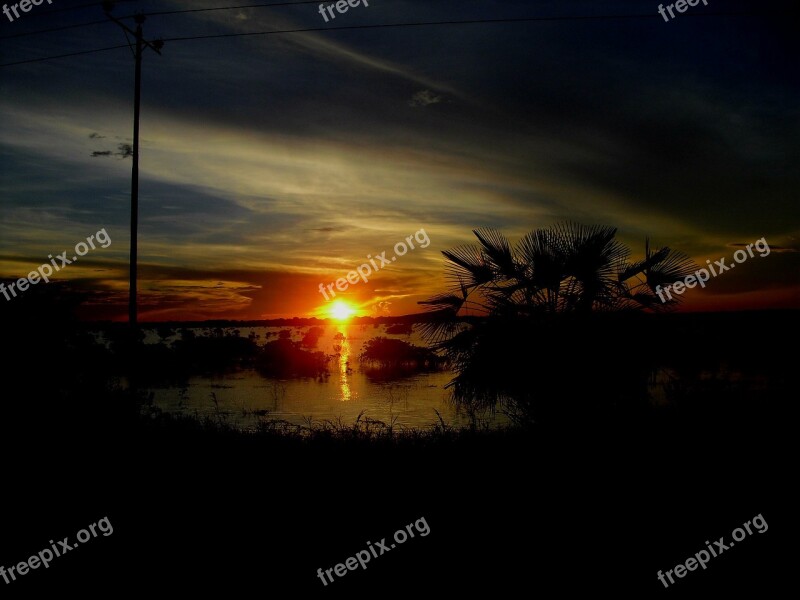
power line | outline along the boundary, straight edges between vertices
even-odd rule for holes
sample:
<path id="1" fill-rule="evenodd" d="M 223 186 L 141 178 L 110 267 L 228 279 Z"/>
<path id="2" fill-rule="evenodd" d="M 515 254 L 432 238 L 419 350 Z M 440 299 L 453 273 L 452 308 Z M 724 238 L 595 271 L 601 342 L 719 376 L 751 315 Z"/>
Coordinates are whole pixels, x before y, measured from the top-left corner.
<path id="1" fill-rule="evenodd" d="M 457 21 L 436 21 L 384 24 L 358 25 L 334 27 L 322 27 L 252 32 L 221 34 L 216 34 L 170 38 L 164 38 L 163 41 L 181 41 L 262 35 L 311 32 L 321 31 L 366 29 L 427 26 L 450 25 L 510 23 L 527 22 L 597 20 L 630 19 L 646 19 L 661 18 L 659 14 L 649 15 L 599 15 L 577 16 L 534 17 L 465 20 Z M 760 16 L 752 13 L 710 13 L 699 16 Z"/>
<path id="2" fill-rule="evenodd" d="M 149 12 L 144 14 L 147 16 L 167 15 L 189 13 L 216 11 L 237 9 L 256 8 L 297 5 L 314 4 L 320 3 L 320 0 L 300 0 L 302 1 L 290 2 L 263 3 L 223 7 L 214 7 L 194 9 L 188 9 L 168 11 Z"/>
<path id="3" fill-rule="evenodd" d="M 8 39 L 28 36 L 46 33 L 61 31 L 69 29 L 78 28 L 92 25 L 108 23 L 108 20 L 99 20 L 95 21 L 52 28 L 33 31 L 31 32 L 25 32 L 1 36 L 0 39 Z"/>
<path id="4" fill-rule="evenodd" d="M 485 19 L 454 21 L 437 21 L 345 26 L 333 27 L 320 27 L 252 32 L 220 34 L 166 38 L 161 41 L 168 42 L 266 35 L 368 29 L 450 25 L 490 24 L 534 22 L 580 21 L 626 19 L 647 19 L 662 18 L 657 14 L 640 15 L 597 15 L 511 18 L 495 19 Z M 0 64 L 0 67 L 5 67 L 93 53 L 129 47 L 126 45 L 98 49 Z M 752 13 L 690 13 L 682 16 L 707 17 L 738 17 L 789 16 L 776 13 L 775 15 Z M 289 4 L 300 4 L 296 2 Z"/>
<path id="5" fill-rule="evenodd" d="M 218 7 L 164 11 L 141 13 L 145 16 L 158 16 L 193 13 L 228 10 L 273 7 L 280 7 L 298 5 L 317 4 L 319 0 L 301 0 L 293 2 L 281 2 L 263 3 Z M 106 20 L 99 20 L 84 23 L 52 28 L 1 36 L 0 39 L 9 39 L 59 31 L 106 23 Z M 618 15 L 612 16 L 563 17 L 557 18 L 543 18 L 547 20 L 566 19 L 612 19 L 635 18 L 648 18 L 654 15 Z M 696 14 L 692 13 L 684 16 L 758 16 L 742 13 L 716 13 Z M 97 6 L 97 2 L 73 7 L 51 10 L 44 13 L 35 13 L 39 16 L 62 11 Z M 137 15 L 126 15 L 118 18 L 125 19 L 135 18 Z M 133 2 L 139 0 L 116 0 L 122 2 Z"/>
<path id="6" fill-rule="evenodd" d="M 0 67 L 10 66 L 29 63 L 38 62 L 55 59 L 102 52 L 122 48 L 129 48 L 128 44 L 121 45 L 97 49 L 76 52 L 47 57 L 26 60 L 9 63 L 0 64 Z"/>
<path id="7" fill-rule="evenodd" d="M 235 6 L 177 10 L 142 13 L 145 16 L 157 16 L 190 13 L 250 8 L 275 7 L 298 5 L 316 4 L 320 0 L 303 0 L 296 2 L 285 2 L 265 3 Z M 45 29 L 0 36 L 0 40 L 29 36 L 95 25 L 108 23 L 108 20 L 98 20 L 89 22 Z M 118 17 L 120 19 L 129 19 L 137 17 L 135 14 Z M 99 3 L 90 4 L 71 8 L 79 8 L 98 5 Z M 136 0 L 123 0 L 126 1 L 138 1 Z M 55 10 L 47 12 L 59 12 Z"/>
<path id="8" fill-rule="evenodd" d="M 221 7 L 213 7 L 164 11 L 157 11 L 141 13 L 145 16 L 159 16 L 206 12 L 241 9 L 259 8 L 282 7 L 298 5 L 317 4 L 319 0 L 300 0 L 292 2 L 287 1 L 238 5 Z M 65 26 L 57 28 L 45 29 L 2 36 L 0 39 L 7 39 L 53 32 L 105 23 L 105 19 L 78 24 Z M 599 16 L 543 18 L 545 20 L 613 19 L 636 18 L 647 18 L 654 17 L 654 15 L 617 15 L 615 16 Z M 691 13 L 683 16 L 737 16 L 732 13 L 711 13 L 699 14 Z M 74 9 L 95 6 L 100 3 L 93 3 L 71 8 Z M 58 9 L 36 14 L 45 14 L 71 9 Z M 118 18 L 123 19 L 135 18 L 137 15 L 126 15 Z M 120 1 L 131 2 L 139 0 L 116 0 Z"/>
<path id="9" fill-rule="evenodd" d="M 84 8 L 97 7 L 102 5 L 102 2 L 96 1 L 90 3 L 74 6 L 59 8 L 55 8 L 44 11 L 37 11 L 26 16 L 25 19 L 29 20 L 32 18 L 38 18 L 45 17 L 48 15 L 68 11 L 79 10 Z M 137 2 L 140 0 L 113 0 L 116 2 Z"/>

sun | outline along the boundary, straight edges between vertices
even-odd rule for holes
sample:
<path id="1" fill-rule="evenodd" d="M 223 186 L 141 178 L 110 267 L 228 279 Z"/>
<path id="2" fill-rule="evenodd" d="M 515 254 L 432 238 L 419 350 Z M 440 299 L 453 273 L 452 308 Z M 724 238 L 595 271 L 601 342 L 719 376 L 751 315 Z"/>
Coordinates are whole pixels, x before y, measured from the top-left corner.
<path id="1" fill-rule="evenodd" d="M 356 311 L 347 303 L 340 300 L 334 301 L 329 310 L 329 313 L 332 318 L 343 321 L 349 319 Z"/>

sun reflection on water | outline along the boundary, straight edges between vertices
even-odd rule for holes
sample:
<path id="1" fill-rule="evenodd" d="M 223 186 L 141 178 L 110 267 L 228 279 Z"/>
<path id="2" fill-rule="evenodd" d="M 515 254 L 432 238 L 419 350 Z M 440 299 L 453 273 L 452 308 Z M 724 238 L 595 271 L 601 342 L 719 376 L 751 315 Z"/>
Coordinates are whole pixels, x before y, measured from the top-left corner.
<path id="1" fill-rule="evenodd" d="M 346 328 L 339 329 L 343 337 L 341 340 L 339 354 L 339 365 L 341 401 L 346 402 L 351 400 L 351 389 L 348 381 L 349 369 L 349 364 L 351 353 L 350 343 L 348 338 Z"/>

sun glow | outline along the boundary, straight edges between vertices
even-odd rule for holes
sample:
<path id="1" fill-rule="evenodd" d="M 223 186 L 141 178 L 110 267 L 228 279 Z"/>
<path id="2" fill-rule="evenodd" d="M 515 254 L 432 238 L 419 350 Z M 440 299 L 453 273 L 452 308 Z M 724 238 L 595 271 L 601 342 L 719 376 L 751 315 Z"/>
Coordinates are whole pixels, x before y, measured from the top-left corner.
<path id="1" fill-rule="evenodd" d="M 347 303 L 340 300 L 334 301 L 329 310 L 329 313 L 332 318 L 342 321 L 349 319 L 356 311 Z"/>

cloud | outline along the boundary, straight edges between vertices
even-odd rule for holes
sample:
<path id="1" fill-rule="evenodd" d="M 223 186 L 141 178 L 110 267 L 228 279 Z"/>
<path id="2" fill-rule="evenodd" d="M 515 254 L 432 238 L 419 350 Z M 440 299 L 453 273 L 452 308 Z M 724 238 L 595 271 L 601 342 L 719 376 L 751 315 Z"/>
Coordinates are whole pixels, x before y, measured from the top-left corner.
<path id="1" fill-rule="evenodd" d="M 254 46 L 262 48 L 271 54 L 275 52 L 275 44 L 313 55 L 318 59 L 348 67 L 358 67 L 376 73 L 387 74 L 400 79 L 447 92 L 455 96 L 463 97 L 460 91 L 445 81 L 441 81 L 418 73 L 405 62 L 391 60 L 383 57 L 378 53 L 360 49 L 316 32 L 306 32 L 270 40 L 271 36 L 256 36 L 250 41 Z M 244 13 L 232 14 L 228 11 L 211 11 L 197 13 L 196 17 L 198 22 L 212 23 L 218 26 L 222 26 L 235 33 L 245 33 L 257 30 L 295 30 L 303 27 L 302 17 L 281 16 L 277 13 L 264 14 L 257 12 L 250 13 L 245 19 L 241 18 Z M 218 3 L 214 0 L 198 3 L 202 7 L 214 6 Z M 318 20 L 314 10 L 314 23 Z"/>
<path id="2" fill-rule="evenodd" d="M 391 302 L 385 301 L 380 301 L 372 306 L 373 316 L 389 316 L 391 312 L 390 312 Z"/>
<path id="3" fill-rule="evenodd" d="M 769 244 L 769 240 L 767 240 L 771 252 L 780 253 L 800 253 L 800 247 L 791 247 L 781 246 Z M 746 248 L 753 244 L 738 243 L 734 243 L 729 245 L 730 247 L 735 248 Z"/>
<path id="4" fill-rule="evenodd" d="M 131 144 L 121 143 L 118 147 L 117 151 L 112 153 L 111 151 L 93 151 L 91 155 L 93 157 L 107 157 L 112 155 L 119 157 L 123 159 L 133 156 L 133 148 Z"/>
<path id="5" fill-rule="evenodd" d="M 414 107 L 422 107 L 442 102 L 442 96 L 436 94 L 426 89 L 417 92 L 414 94 L 409 102 L 409 106 Z"/>
<path id="6" fill-rule="evenodd" d="M 118 144 L 118 151 L 114 154 L 122 158 L 133 157 L 133 150 L 132 145 L 126 143 Z"/>
<path id="7" fill-rule="evenodd" d="M 237 37 L 193 43 L 170 43 L 170 56 L 147 63 L 142 122 L 140 243 L 143 297 L 152 316 L 162 318 L 156 300 L 169 314 L 302 315 L 318 309 L 324 301 L 316 289 L 321 281 L 332 281 L 422 226 L 431 234 L 432 247 L 414 252 L 347 293 L 363 307 L 389 302 L 395 315 L 417 310 L 416 301 L 445 288 L 442 249 L 473 241 L 472 228 L 493 225 L 515 240 L 531 229 L 567 219 L 619 226 L 619 239 L 640 253 L 644 236 L 687 253 L 700 262 L 730 253 L 731 240 L 767 237 L 775 256 L 716 284 L 714 300 L 755 289 L 788 289 L 798 265 L 796 190 L 800 180 L 791 160 L 798 148 L 797 91 L 782 82 L 789 37 L 744 19 L 681 24 L 701 34 L 675 46 L 672 28 L 659 23 L 543 24 L 371 29 Z M 44 64 L 9 70 L 1 105 L 0 158 L 4 197 L 0 207 L 0 255 L 0 274 L 12 275 L 106 226 L 115 244 L 98 257 L 117 265 L 112 273 L 84 272 L 92 263 L 80 262 L 63 277 L 113 281 L 114 318 L 124 319 L 130 203 L 130 90 L 107 79 L 124 66 L 127 49 L 69 60 L 70 69 Z M 319 26 L 316 6 L 203 11 L 170 22 L 169 36 L 249 32 Z M 348 24 L 446 20 L 455 8 L 465 19 L 486 17 L 482 3 L 400 1 L 385 20 L 371 10 L 349 12 Z M 54 54 L 84 49 L 81 35 L 53 39 Z M 192 8 L 215 8 L 220 0 L 196 0 Z M 753 305 L 769 305 L 755 294 L 746 298 Z M 183 7 L 183 0 L 166 0 L 170 6 Z M 148 263 L 160 269 L 148 276 Z"/>

